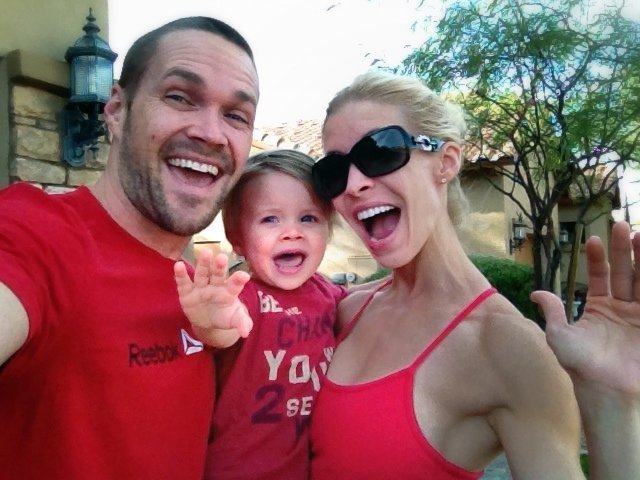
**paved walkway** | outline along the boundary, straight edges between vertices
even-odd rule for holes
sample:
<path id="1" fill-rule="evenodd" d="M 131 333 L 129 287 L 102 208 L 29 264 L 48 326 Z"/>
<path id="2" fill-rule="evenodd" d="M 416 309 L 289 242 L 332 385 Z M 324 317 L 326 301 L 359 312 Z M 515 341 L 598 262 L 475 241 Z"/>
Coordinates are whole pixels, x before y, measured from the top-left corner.
<path id="1" fill-rule="evenodd" d="M 510 480 L 512 479 L 509 468 L 507 464 L 505 456 L 501 453 L 485 470 L 485 474 L 480 478 L 483 480 Z"/>

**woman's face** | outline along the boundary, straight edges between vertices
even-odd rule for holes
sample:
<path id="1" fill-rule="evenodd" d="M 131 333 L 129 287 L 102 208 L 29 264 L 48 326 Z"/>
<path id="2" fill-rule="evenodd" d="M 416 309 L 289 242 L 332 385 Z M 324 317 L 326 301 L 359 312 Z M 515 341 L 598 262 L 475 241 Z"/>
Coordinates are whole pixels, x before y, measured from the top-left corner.
<path id="1" fill-rule="evenodd" d="M 387 268 L 396 268 L 406 265 L 422 251 L 428 243 L 434 229 L 447 213 L 446 204 L 446 183 L 442 183 L 443 176 L 439 152 L 433 153 L 412 149 L 410 161 L 403 167 L 389 174 L 373 178 L 366 177 L 354 164 L 350 166 L 346 190 L 333 199 L 334 206 L 355 231 L 378 262 Z M 400 109 L 394 106 L 368 101 L 354 101 L 344 105 L 327 119 L 323 133 L 324 152 L 347 154 L 356 143 L 373 130 L 391 125 L 398 125 L 414 136 L 423 134 L 410 125 Z"/>

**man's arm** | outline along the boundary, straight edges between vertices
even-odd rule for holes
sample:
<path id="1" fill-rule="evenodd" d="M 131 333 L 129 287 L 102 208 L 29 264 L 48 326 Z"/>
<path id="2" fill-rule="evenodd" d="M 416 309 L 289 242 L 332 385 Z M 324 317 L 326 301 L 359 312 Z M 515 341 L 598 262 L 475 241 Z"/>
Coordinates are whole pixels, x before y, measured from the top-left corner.
<path id="1" fill-rule="evenodd" d="M 591 237 L 585 245 L 588 271 L 588 296 L 583 315 L 579 321 L 571 324 L 566 321 L 560 300 L 548 292 L 535 292 L 531 298 L 543 307 L 547 323 L 547 340 L 561 364 L 571 376 L 582 417 L 589 451 L 590 478 L 612 480 L 637 478 L 640 467 L 640 236 L 636 235 L 633 240 L 634 264 L 632 257 L 629 226 L 622 221 L 614 225 L 611 236 L 610 263 L 606 259 L 605 249 L 599 238 Z"/>
<path id="2" fill-rule="evenodd" d="M 0 365 L 4 364 L 25 342 L 28 334 L 28 319 L 26 311 L 19 300 L 7 286 L 0 282 Z"/>

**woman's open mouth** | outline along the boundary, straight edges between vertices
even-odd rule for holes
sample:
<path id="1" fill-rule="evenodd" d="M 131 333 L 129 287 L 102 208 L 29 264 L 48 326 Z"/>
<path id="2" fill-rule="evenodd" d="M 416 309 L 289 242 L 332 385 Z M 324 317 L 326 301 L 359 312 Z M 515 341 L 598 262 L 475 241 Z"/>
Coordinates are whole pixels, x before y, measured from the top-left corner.
<path id="1" fill-rule="evenodd" d="M 398 224 L 400 216 L 400 210 L 390 205 L 382 205 L 358 212 L 357 216 L 358 220 L 362 222 L 371 239 L 376 240 L 381 240 L 391 235 L 396 228 Z"/>

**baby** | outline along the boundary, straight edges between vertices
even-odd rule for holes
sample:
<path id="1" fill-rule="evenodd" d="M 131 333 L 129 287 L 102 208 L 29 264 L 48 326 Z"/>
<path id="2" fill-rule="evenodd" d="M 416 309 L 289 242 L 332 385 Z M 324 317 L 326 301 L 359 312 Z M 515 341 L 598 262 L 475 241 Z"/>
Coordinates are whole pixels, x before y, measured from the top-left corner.
<path id="1" fill-rule="evenodd" d="M 223 220 L 227 237 L 236 253 L 245 258 L 252 275 L 237 271 L 226 279 L 227 257 L 223 254 L 213 257 L 210 252 L 203 252 L 198 259 L 192 283 L 183 264 L 177 262 L 175 272 L 181 304 L 199 339 L 216 348 L 217 396 L 207 457 L 206 479 L 307 479 L 309 466 L 309 416 L 334 350 L 334 324 L 338 302 L 346 295 L 346 291 L 328 281 L 316 271 L 323 257 L 330 234 L 333 212 L 331 204 L 316 197 L 311 182 L 312 158 L 296 150 L 276 150 L 255 155 L 249 159 L 242 176 L 228 197 L 223 210 Z"/>

